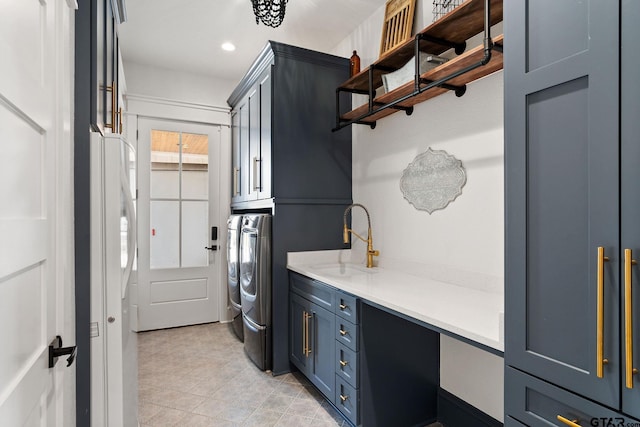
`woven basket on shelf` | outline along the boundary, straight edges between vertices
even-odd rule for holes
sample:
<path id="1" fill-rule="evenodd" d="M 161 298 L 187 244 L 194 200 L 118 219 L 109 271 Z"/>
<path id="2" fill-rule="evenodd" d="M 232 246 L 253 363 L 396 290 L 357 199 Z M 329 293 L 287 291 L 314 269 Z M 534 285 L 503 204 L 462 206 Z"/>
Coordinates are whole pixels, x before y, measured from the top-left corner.
<path id="1" fill-rule="evenodd" d="M 433 23 L 454 9 L 461 4 L 465 0 L 433 0 Z"/>

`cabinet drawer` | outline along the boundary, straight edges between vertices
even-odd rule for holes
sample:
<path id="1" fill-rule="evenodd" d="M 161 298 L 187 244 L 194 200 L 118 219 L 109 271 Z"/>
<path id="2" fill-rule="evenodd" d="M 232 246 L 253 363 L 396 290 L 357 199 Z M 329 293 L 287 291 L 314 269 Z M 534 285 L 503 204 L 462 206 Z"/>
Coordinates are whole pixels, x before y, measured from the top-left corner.
<path id="1" fill-rule="evenodd" d="M 359 351 L 358 326 L 340 317 L 336 317 L 335 328 L 335 339 L 340 343 L 344 345 L 354 351 Z"/>
<path id="2" fill-rule="evenodd" d="M 631 422 L 639 422 L 629 417 L 626 417 L 597 404 L 551 384 L 512 368 L 506 368 L 505 388 L 509 391 L 505 395 L 505 411 L 507 415 L 530 427 L 555 425 L 560 426 L 566 426 L 557 418 L 560 416 L 581 426 L 626 425 Z"/>
<path id="3" fill-rule="evenodd" d="M 336 406 L 353 424 L 358 425 L 359 420 L 358 419 L 359 397 L 358 391 L 341 378 L 339 375 L 336 375 L 336 387 L 335 400 L 334 402 Z"/>
<path id="4" fill-rule="evenodd" d="M 327 285 L 320 282 L 291 271 L 289 272 L 290 288 L 291 290 L 312 302 L 317 304 L 322 307 L 334 313 L 335 289 Z"/>
<path id="5" fill-rule="evenodd" d="M 336 354 L 335 371 L 338 376 L 355 388 L 359 388 L 358 363 L 358 353 L 338 342 L 336 345 Z"/>
<path id="6" fill-rule="evenodd" d="M 335 313 L 341 317 L 348 320 L 353 323 L 358 324 L 358 314 L 357 299 L 355 296 L 336 290 L 335 294 L 336 300 L 335 309 Z"/>

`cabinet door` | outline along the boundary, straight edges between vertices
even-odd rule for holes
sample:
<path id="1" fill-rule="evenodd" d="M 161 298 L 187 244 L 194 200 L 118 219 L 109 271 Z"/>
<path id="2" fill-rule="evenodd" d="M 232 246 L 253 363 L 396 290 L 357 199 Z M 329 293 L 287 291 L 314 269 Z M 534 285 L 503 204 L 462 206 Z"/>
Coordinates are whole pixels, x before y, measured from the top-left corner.
<path id="1" fill-rule="evenodd" d="M 311 314 L 310 303 L 306 300 L 291 292 L 290 296 L 289 325 L 290 336 L 289 343 L 290 349 L 289 353 L 291 362 L 303 373 L 309 377 L 310 365 L 313 360 L 309 356 L 307 350 L 310 345 L 310 336 L 308 335 L 309 323 L 309 315 Z"/>
<path id="2" fill-rule="evenodd" d="M 640 122 L 637 115 L 640 110 L 640 87 L 637 83 L 638 70 L 640 69 L 640 51 L 637 46 L 637 42 L 640 37 L 640 28 L 637 24 L 640 20 L 640 3 L 636 0 L 622 0 L 621 63 L 621 154 L 622 175 L 621 180 L 622 208 L 621 212 L 622 224 L 622 250 L 630 249 L 632 258 L 640 261 L 640 194 L 638 187 L 640 180 Z M 628 298 L 630 313 L 624 312 L 622 325 L 625 336 L 623 351 L 623 411 L 640 419 L 640 374 L 633 374 L 633 369 L 640 369 L 640 282 L 639 265 L 630 265 L 630 295 L 623 295 L 623 311 Z M 627 285 L 626 280 L 623 284 L 623 291 Z M 624 272 L 621 276 L 626 279 Z"/>
<path id="3" fill-rule="evenodd" d="M 92 86 L 92 90 L 94 94 L 92 98 L 94 105 L 91 112 L 91 123 L 96 125 L 102 132 L 104 130 L 106 111 L 106 100 L 108 96 L 106 90 L 106 86 L 112 84 L 106 80 L 106 65 L 105 61 L 106 53 L 106 36 L 107 32 L 106 25 L 106 18 L 107 0 L 96 0 L 95 9 L 95 17 L 91 17 L 95 20 L 92 27 L 93 34 L 92 47 L 91 60 L 95 62 L 95 69 L 92 67 Z"/>
<path id="4" fill-rule="evenodd" d="M 239 193 L 236 197 L 236 201 L 243 201 L 247 200 L 249 192 L 249 120 L 249 107 L 248 98 L 244 98 L 239 104 L 238 109 L 240 117 L 239 147 L 240 145 L 239 156 L 240 161 L 239 170 Z"/>
<path id="5" fill-rule="evenodd" d="M 260 93 L 259 86 L 256 85 L 250 92 L 248 98 L 248 117 L 249 121 L 248 134 L 248 139 L 249 149 L 248 154 L 249 170 L 248 168 L 249 178 L 248 182 L 249 186 L 247 200 L 256 200 L 258 197 L 260 174 Z"/>
<path id="6" fill-rule="evenodd" d="M 258 192 L 257 199 L 263 199 L 272 197 L 272 166 L 271 143 L 272 127 L 271 123 L 272 109 L 271 75 L 269 70 L 262 78 L 259 85 L 260 93 L 260 148 L 259 163 Z"/>
<path id="7" fill-rule="evenodd" d="M 241 197 L 240 185 L 241 157 L 240 131 L 241 121 L 241 114 L 237 108 L 232 113 L 231 125 L 232 127 L 231 131 L 232 137 L 232 150 L 231 157 L 232 155 L 231 184 L 231 197 L 232 203 L 239 202 Z"/>
<path id="8" fill-rule="evenodd" d="M 105 78 L 106 86 L 111 87 L 111 90 L 106 90 L 104 102 L 104 115 L 103 119 L 106 127 L 115 132 L 117 128 L 115 124 L 116 123 L 115 114 L 117 101 L 113 102 L 117 97 L 117 89 L 115 68 L 115 39 L 115 23 L 113 15 L 111 1 L 107 0 L 105 9 L 106 13 L 105 20 L 105 49 L 104 54 Z M 116 96 L 113 95 L 113 88 L 115 87 Z"/>
<path id="9" fill-rule="evenodd" d="M 311 304 L 311 334 L 312 338 L 311 345 L 311 354 L 313 361 L 309 377 L 310 381 L 324 394 L 332 400 L 335 388 L 335 337 L 334 333 L 335 319 L 335 314 L 314 304 Z"/>
<path id="10" fill-rule="evenodd" d="M 505 100 L 506 248 L 506 363 L 609 406 L 620 407 L 619 255 L 618 36 L 619 3 L 596 1 L 517 0 L 504 3 L 504 23 L 509 42 L 505 44 Z M 603 378 L 598 377 L 598 312 L 603 313 L 602 343 L 607 364 L 603 366 Z M 604 300 L 598 305 L 598 246 L 610 260 L 603 262 Z"/>

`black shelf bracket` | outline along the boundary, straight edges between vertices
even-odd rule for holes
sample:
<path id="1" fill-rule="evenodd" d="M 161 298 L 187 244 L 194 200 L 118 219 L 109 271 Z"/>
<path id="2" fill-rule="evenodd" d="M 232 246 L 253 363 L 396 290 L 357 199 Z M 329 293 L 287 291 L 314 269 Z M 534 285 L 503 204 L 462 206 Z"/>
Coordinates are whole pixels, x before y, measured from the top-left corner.
<path id="1" fill-rule="evenodd" d="M 444 83 L 438 86 L 439 87 L 449 90 L 453 91 L 457 97 L 459 97 L 463 96 L 466 92 L 466 85 L 459 86 L 447 84 L 448 83 Z M 421 78 L 419 79 L 421 84 L 425 84 L 427 85 L 433 83 L 433 81 L 431 80 Z"/>
<path id="2" fill-rule="evenodd" d="M 368 68 L 368 91 L 358 90 L 360 91 L 341 89 L 336 90 L 336 127 L 331 130 L 334 132 L 354 124 L 362 124 L 369 125 L 371 129 L 375 129 L 375 122 L 366 121 L 367 118 L 388 108 L 405 111 L 407 115 L 411 115 L 414 108 L 398 105 L 413 97 L 433 88 L 438 87 L 453 91 L 458 98 L 466 94 L 466 85 L 458 86 L 452 85 L 447 82 L 482 66 L 487 65 L 491 59 L 491 51 L 495 49 L 502 53 L 502 45 L 495 45 L 491 39 L 490 18 L 490 0 L 484 0 L 484 36 L 483 40 L 484 54 L 481 60 L 456 71 L 442 78 L 432 81 L 421 77 L 419 66 L 420 40 L 426 40 L 454 48 L 457 54 L 463 53 L 466 48 L 466 43 L 455 43 L 423 34 L 415 35 L 415 58 L 414 91 L 387 103 L 374 101 L 375 91 L 373 87 L 374 73 L 375 69 L 384 71 L 388 68 L 373 64 Z M 368 95 L 368 111 L 355 118 L 347 120 L 342 119 L 340 115 L 339 93 L 341 90 Z"/>
<path id="3" fill-rule="evenodd" d="M 456 54 L 459 55 L 463 53 L 466 49 L 466 41 L 461 43 L 448 41 L 448 40 L 435 37 L 431 36 L 427 34 L 420 34 L 420 33 L 416 35 L 416 40 L 420 41 L 421 40 L 429 41 L 446 47 L 453 48 Z"/>

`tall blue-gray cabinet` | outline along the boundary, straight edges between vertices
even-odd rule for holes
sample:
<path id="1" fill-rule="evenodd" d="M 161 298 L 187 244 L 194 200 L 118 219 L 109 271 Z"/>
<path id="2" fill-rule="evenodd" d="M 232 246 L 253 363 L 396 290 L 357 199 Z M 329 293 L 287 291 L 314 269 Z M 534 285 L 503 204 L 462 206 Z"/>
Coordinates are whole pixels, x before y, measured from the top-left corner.
<path id="1" fill-rule="evenodd" d="M 636 42 L 640 36 L 636 21 L 640 18 L 640 3 L 633 0 L 603 2 L 595 0 L 560 2 L 549 0 L 504 2 L 504 21 L 506 38 L 504 71 L 505 95 L 506 257 L 505 396 L 506 425 L 548 425 L 599 425 L 590 419 L 600 417 L 640 418 L 640 379 L 633 369 L 640 368 L 640 292 L 625 292 L 638 278 L 638 267 L 625 254 L 640 256 L 640 198 L 633 186 L 640 181 L 640 152 L 638 116 L 640 95 L 634 81 L 640 67 Z M 634 343 L 637 351 L 629 351 Z"/>
<path id="2" fill-rule="evenodd" d="M 232 145 L 231 208 L 233 212 L 272 212 L 272 327 L 267 339 L 272 341 L 273 374 L 289 373 L 289 291 L 286 258 L 288 252 L 345 248 L 342 239 L 343 210 L 352 202 L 351 183 L 352 151 L 350 130 L 331 132 L 335 119 L 335 88 L 349 77 L 349 59 L 271 41 L 260 53 L 227 101 L 232 108 Z M 350 97 L 345 93 L 340 105 L 351 108 Z"/>

